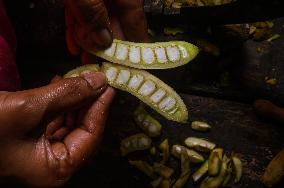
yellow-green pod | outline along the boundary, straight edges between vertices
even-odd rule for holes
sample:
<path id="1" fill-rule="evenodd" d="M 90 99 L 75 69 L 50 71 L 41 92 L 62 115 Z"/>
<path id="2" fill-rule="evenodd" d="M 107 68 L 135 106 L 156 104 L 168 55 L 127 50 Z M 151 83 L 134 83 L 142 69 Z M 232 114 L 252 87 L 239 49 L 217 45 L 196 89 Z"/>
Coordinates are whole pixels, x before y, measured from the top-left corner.
<path id="1" fill-rule="evenodd" d="M 122 140 L 120 146 L 120 150 L 123 157 L 129 153 L 136 151 L 149 149 L 151 146 L 152 141 L 151 138 L 150 138 L 144 134 L 140 133 L 141 134 L 136 134 L 128 137 Z"/>
<path id="2" fill-rule="evenodd" d="M 219 172 L 221 168 L 221 166 L 223 155 L 223 149 L 219 148 L 215 149 L 211 152 L 211 153 L 208 160 L 208 175 L 210 176 L 214 176 L 218 175 Z"/>
<path id="3" fill-rule="evenodd" d="M 240 159 L 236 156 L 232 156 L 232 160 L 235 172 L 235 178 L 234 182 L 236 183 L 240 181 L 242 174 L 242 163 Z"/>
<path id="4" fill-rule="evenodd" d="M 154 172 L 155 172 L 160 175 L 166 179 L 168 179 L 173 175 L 174 171 L 173 169 L 164 165 L 160 163 L 156 163 L 156 161 L 153 166 L 153 168 Z"/>
<path id="5" fill-rule="evenodd" d="M 204 161 L 204 157 L 197 152 L 193 150 L 192 150 L 180 145 L 173 145 L 172 148 L 171 152 L 175 157 L 180 158 L 181 156 L 181 154 L 183 150 L 186 151 L 187 154 L 189 158 L 190 162 L 195 163 L 200 163 Z"/>
<path id="6" fill-rule="evenodd" d="M 199 181 L 204 177 L 205 177 L 205 176 L 208 171 L 208 161 L 209 160 L 205 161 L 202 165 L 197 171 L 193 173 L 192 178 L 194 182 L 198 182 Z"/>
<path id="7" fill-rule="evenodd" d="M 218 175 L 219 176 L 213 177 L 208 177 L 203 180 L 200 186 L 200 188 L 216 188 L 221 187 L 221 186 L 225 179 L 227 174 L 227 166 L 226 162 L 222 162 L 221 169 Z"/>
<path id="8" fill-rule="evenodd" d="M 196 57 L 200 50 L 195 45 L 182 41 L 161 42 L 153 43 L 137 43 L 125 41 L 114 39 L 112 45 L 107 49 L 103 51 L 90 52 L 110 62 L 119 64 L 139 69 L 166 69 L 173 68 L 184 65 L 192 60 Z"/>
<path id="9" fill-rule="evenodd" d="M 197 151 L 206 152 L 211 152 L 216 146 L 216 144 L 206 140 L 202 138 L 191 137 L 187 137 L 189 138 L 186 138 L 184 142 L 186 143 L 184 144 L 190 148 L 193 148 L 197 150 Z"/>
<path id="10" fill-rule="evenodd" d="M 168 139 L 165 139 L 159 146 L 159 148 L 162 152 L 162 156 L 163 158 L 161 162 L 161 164 L 164 164 L 168 161 L 169 157 L 169 144 Z"/>
<path id="11" fill-rule="evenodd" d="M 181 174 L 180 176 L 173 186 L 173 188 L 180 188 L 184 187 L 184 186 L 188 180 L 191 172 L 190 169 L 190 163 L 189 156 L 187 154 L 186 149 L 183 148 L 181 152 L 180 161 L 181 159 Z"/>
<path id="12" fill-rule="evenodd" d="M 150 182 L 151 187 L 154 188 L 158 188 L 163 180 L 163 177 L 158 177 L 158 178 Z"/>
<path id="13" fill-rule="evenodd" d="M 167 85 L 162 81 L 156 77 L 145 71 L 131 68 L 115 64 L 107 63 L 103 63 L 101 70 L 106 76 L 109 84 L 114 87 L 128 92 L 132 94 L 148 105 L 169 120 L 180 122 L 186 122 L 188 118 L 188 112 L 186 106 L 183 101 L 180 97 L 172 88 Z"/>
<path id="14" fill-rule="evenodd" d="M 143 105 L 139 105 L 139 107 L 135 110 L 134 115 L 134 119 L 136 123 L 145 133 L 146 134 L 151 137 L 156 137 L 160 135 L 161 134 L 162 126 L 159 122 L 150 115 L 143 107 Z"/>

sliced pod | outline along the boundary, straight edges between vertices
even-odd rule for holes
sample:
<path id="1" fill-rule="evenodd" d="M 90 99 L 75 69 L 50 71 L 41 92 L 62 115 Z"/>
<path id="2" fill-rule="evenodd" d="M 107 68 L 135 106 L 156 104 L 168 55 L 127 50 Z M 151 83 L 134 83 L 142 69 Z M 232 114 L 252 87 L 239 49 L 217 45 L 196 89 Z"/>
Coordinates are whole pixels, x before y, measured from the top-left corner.
<path id="1" fill-rule="evenodd" d="M 204 161 L 204 157 L 195 151 L 190 149 L 187 149 L 186 147 L 179 145 L 173 145 L 172 148 L 171 152 L 172 154 L 173 155 L 178 158 L 181 158 L 181 155 L 184 150 L 187 154 L 189 158 L 190 162 L 195 163 L 200 163 Z"/>
<path id="2" fill-rule="evenodd" d="M 130 160 L 129 162 L 130 164 L 138 169 L 149 177 L 154 179 L 155 177 L 156 179 L 156 176 L 154 172 L 153 167 L 151 165 L 144 161 L 138 160 L 140 161 L 132 161 Z"/>
<path id="3" fill-rule="evenodd" d="M 128 92 L 132 94 L 151 107 L 166 118 L 173 121 L 180 122 L 186 122 L 188 118 L 188 112 L 186 107 L 183 101 L 177 93 L 170 87 L 164 83 L 156 77 L 145 71 L 109 63 L 103 63 L 102 70 L 105 74 L 110 85 L 114 87 Z"/>
<path id="4" fill-rule="evenodd" d="M 140 133 L 141 134 L 136 134 L 128 137 L 122 140 L 120 146 L 120 150 L 123 157 L 129 153 L 136 151 L 149 149 L 151 146 L 152 141 L 149 137 L 144 134 Z"/>
<path id="5" fill-rule="evenodd" d="M 143 105 L 139 105 L 137 109 L 135 110 L 134 115 L 134 119 L 136 123 L 145 133 L 146 134 L 151 137 L 156 137 L 160 135 L 161 134 L 162 126 L 159 122 L 155 119 L 144 109 Z"/>
<path id="6" fill-rule="evenodd" d="M 199 151 L 204 152 L 209 152 L 213 150 L 216 146 L 217 145 L 213 143 L 202 138 L 190 137 L 188 137 L 185 141 L 185 145 L 189 147 L 189 148 L 193 148 Z"/>
<path id="7" fill-rule="evenodd" d="M 141 69 L 165 69 L 177 67 L 185 64 L 189 62 L 196 57 L 200 50 L 195 45 L 182 41 L 163 42 L 153 43 L 137 43 L 125 41 L 114 39 L 112 45 L 107 49 L 103 51 L 90 52 L 106 60 L 111 62 L 121 64 L 130 67 Z"/>
<path id="8" fill-rule="evenodd" d="M 64 78 L 68 78 L 77 77 L 81 74 L 93 72 L 97 72 L 101 70 L 100 69 L 99 65 L 95 64 L 90 64 L 82 66 L 81 66 L 74 69 L 70 71 L 66 74 L 65 73 Z"/>
<path id="9" fill-rule="evenodd" d="M 202 165 L 197 171 L 193 173 L 192 178 L 194 182 L 198 182 L 207 174 L 208 170 L 208 161 L 209 160 L 205 161 Z"/>
<path id="10" fill-rule="evenodd" d="M 131 68 L 115 64 L 108 63 L 104 63 L 100 70 L 105 74 L 110 85 L 121 90 L 126 91 L 130 93 L 135 96 L 148 105 L 167 119 L 178 122 L 185 123 L 188 118 L 188 112 L 186 106 L 183 101 L 180 97 L 172 88 L 156 77 L 145 71 Z M 90 65 L 86 66 L 80 67 L 69 72 L 64 76 L 65 78 L 70 77 L 76 77 L 85 71 L 86 72 L 97 72 L 100 68 L 96 65 Z"/>

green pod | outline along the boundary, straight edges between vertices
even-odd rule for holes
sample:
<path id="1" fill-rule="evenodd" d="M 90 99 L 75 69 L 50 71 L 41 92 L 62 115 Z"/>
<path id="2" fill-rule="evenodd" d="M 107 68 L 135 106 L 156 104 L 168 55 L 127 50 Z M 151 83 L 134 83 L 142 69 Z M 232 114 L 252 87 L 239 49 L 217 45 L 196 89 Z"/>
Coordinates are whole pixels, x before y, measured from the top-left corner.
<path id="1" fill-rule="evenodd" d="M 232 166 L 231 161 L 229 161 L 227 166 L 228 166 L 227 170 L 227 174 L 222 184 L 222 187 L 224 187 L 228 186 L 232 178 Z"/>
<path id="2" fill-rule="evenodd" d="M 200 188 L 217 188 L 221 187 L 221 186 L 225 179 L 227 174 L 227 166 L 226 162 L 222 162 L 222 164 L 220 172 L 218 175 L 219 176 L 213 177 L 208 177 L 203 180 L 200 186 Z"/>
<path id="3" fill-rule="evenodd" d="M 151 137 L 156 137 L 160 135 L 161 134 L 162 126 L 161 124 L 148 113 L 147 112 L 143 107 L 142 105 L 138 105 L 140 106 L 135 110 L 134 115 L 134 119 L 136 123 L 145 133 L 146 134 Z"/>
<path id="4" fill-rule="evenodd" d="M 192 150 L 180 145 L 173 145 L 172 148 L 171 152 L 173 156 L 178 157 L 176 158 L 180 158 L 181 156 L 182 150 L 185 150 L 189 158 L 190 162 L 195 163 L 199 163 L 204 162 L 204 157 L 197 152 L 193 150 Z"/>
<path id="5" fill-rule="evenodd" d="M 138 169 L 149 177 L 153 179 L 157 177 L 156 176 L 154 172 L 153 167 L 151 165 L 144 161 L 138 160 L 140 161 L 132 161 L 130 160 L 129 162 L 130 164 Z"/>
<path id="6" fill-rule="evenodd" d="M 242 174 L 242 164 L 241 160 L 237 157 L 236 156 L 232 156 L 232 160 L 235 172 L 235 178 L 234 182 L 236 183 L 240 181 Z"/>
<path id="7" fill-rule="evenodd" d="M 223 153 L 223 149 L 219 148 L 215 149 L 211 152 L 211 153 L 208 160 L 208 175 L 210 176 L 214 176 L 218 175 L 219 172 L 221 167 Z"/>
<path id="8" fill-rule="evenodd" d="M 168 179 L 173 175 L 174 171 L 173 169 L 164 165 L 160 163 L 156 163 L 156 161 L 153 166 L 153 168 L 154 172 L 155 172 L 160 175 L 166 179 Z"/>
<path id="9" fill-rule="evenodd" d="M 183 101 L 177 93 L 170 87 L 164 83 L 156 77 L 145 71 L 126 67 L 115 64 L 107 63 L 103 63 L 102 70 L 105 74 L 107 78 L 109 84 L 114 87 L 128 92 L 132 94 L 148 105 L 169 120 L 180 122 L 186 122 L 188 118 L 188 112 L 186 106 Z"/>
<path id="10" fill-rule="evenodd" d="M 165 139 L 159 146 L 159 148 L 162 152 L 162 158 L 163 156 L 161 163 L 162 164 L 164 164 L 168 161 L 169 157 L 169 144 L 168 139 Z"/>
<path id="11" fill-rule="evenodd" d="M 204 139 L 200 138 L 192 137 L 188 137 L 184 142 L 186 143 L 184 144 L 190 148 L 193 148 L 198 151 L 205 152 L 211 152 L 216 146 L 217 145 L 213 143 Z"/>
<path id="12" fill-rule="evenodd" d="M 144 134 L 140 133 L 141 134 L 136 134 L 126 138 L 122 140 L 120 146 L 120 150 L 123 157 L 129 153 L 136 151 L 149 149 L 151 146 L 152 141 L 151 138 L 150 138 Z"/>
<path id="13" fill-rule="evenodd" d="M 192 177 L 194 182 L 198 182 L 207 174 L 208 170 L 208 160 L 203 163 L 203 164 L 197 171 L 193 173 Z"/>
<path id="14" fill-rule="evenodd" d="M 96 72 L 100 71 L 100 69 L 99 65 L 95 64 L 90 64 L 82 66 L 81 66 L 70 71 L 66 74 L 65 73 L 64 78 L 78 77 L 80 74 L 92 72 Z"/>
<path id="15" fill-rule="evenodd" d="M 192 129 L 197 131 L 204 132 L 211 130 L 211 126 L 205 122 L 198 121 L 194 121 L 193 123 L 192 121 L 191 127 Z"/>
<path id="16" fill-rule="evenodd" d="M 126 67 L 115 64 L 108 63 L 104 63 L 100 71 L 106 74 L 107 79 L 109 84 L 114 87 L 121 90 L 126 91 L 130 93 L 135 96 L 148 105 L 167 119 L 170 120 L 182 123 L 186 122 L 188 118 L 188 113 L 187 108 L 183 101 L 180 97 L 172 88 L 156 77 L 145 71 Z M 99 68 L 97 65 L 89 65 L 80 67 L 69 72 L 64 76 L 66 78 L 79 76 L 81 72 L 85 71 L 92 72 L 97 72 Z"/>
<path id="17" fill-rule="evenodd" d="M 184 186 L 188 180 L 191 172 L 190 169 L 190 162 L 189 157 L 186 152 L 186 149 L 182 149 L 180 158 L 181 162 L 181 174 L 180 176 L 173 186 L 173 188 L 180 188 L 184 187 Z"/>
<path id="18" fill-rule="evenodd" d="M 139 69 L 166 69 L 173 68 L 184 65 L 192 60 L 196 57 L 200 50 L 195 45 L 182 41 L 161 42 L 155 43 L 137 43 L 125 41 L 114 39 L 111 47 L 103 51 L 91 52 L 97 56 L 102 58 L 110 62 L 119 64 Z"/>

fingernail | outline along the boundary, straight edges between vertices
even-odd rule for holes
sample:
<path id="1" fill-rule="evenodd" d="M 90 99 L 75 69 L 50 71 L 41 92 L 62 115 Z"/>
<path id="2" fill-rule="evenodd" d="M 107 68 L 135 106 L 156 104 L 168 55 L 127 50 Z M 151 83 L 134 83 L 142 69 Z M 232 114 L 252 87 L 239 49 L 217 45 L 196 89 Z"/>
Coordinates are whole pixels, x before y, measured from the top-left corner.
<path id="1" fill-rule="evenodd" d="M 95 90 L 97 90 L 102 88 L 106 86 L 107 84 L 105 76 L 103 73 L 99 73 L 99 72 L 97 73 L 84 73 L 80 75 L 91 85 L 91 87 Z"/>
<path id="2" fill-rule="evenodd" d="M 91 37 L 96 46 L 100 49 L 102 49 L 106 48 L 110 46 L 112 42 L 112 35 L 110 31 L 106 28 L 92 32 Z"/>

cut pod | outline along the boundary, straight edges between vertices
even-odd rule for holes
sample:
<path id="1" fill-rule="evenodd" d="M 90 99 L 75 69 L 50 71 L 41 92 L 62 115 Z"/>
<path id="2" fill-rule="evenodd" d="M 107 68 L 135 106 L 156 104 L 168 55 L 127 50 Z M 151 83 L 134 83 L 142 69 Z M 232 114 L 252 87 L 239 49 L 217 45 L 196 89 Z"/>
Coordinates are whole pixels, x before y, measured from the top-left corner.
<path id="1" fill-rule="evenodd" d="M 105 73 L 109 84 L 114 87 L 128 92 L 132 94 L 148 105 L 169 120 L 180 122 L 186 122 L 188 118 L 188 112 L 186 107 L 183 101 L 177 93 L 170 87 L 164 83 L 156 77 L 145 71 L 109 63 L 103 63 L 101 71 Z"/>
<path id="2" fill-rule="evenodd" d="M 107 49 L 103 51 L 94 52 L 90 52 L 104 59 L 113 63 L 117 63 L 123 65 L 140 69 L 164 69 L 173 68 L 184 65 L 189 62 L 196 57 L 200 50 L 195 45 L 182 41 L 161 42 L 153 43 L 137 43 L 125 41 L 114 39 L 112 45 Z"/>
<path id="3" fill-rule="evenodd" d="M 167 119 L 178 122 L 185 123 L 188 118 L 188 112 L 186 106 L 183 101 L 180 97 L 172 88 L 156 77 L 145 71 L 131 68 L 115 64 L 108 63 L 104 63 L 100 70 L 105 74 L 110 85 L 121 90 L 126 91 L 130 93 L 135 96 L 148 105 Z M 89 65 L 85 66 L 79 67 L 67 73 L 64 77 L 74 77 L 78 76 L 85 71 L 96 72 L 100 68 L 96 65 Z"/>
<path id="4" fill-rule="evenodd" d="M 149 137 L 144 134 L 140 133 L 141 134 L 136 134 L 128 137 L 122 140 L 120 146 L 120 150 L 123 157 L 129 153 L 136 151 L 149 149 L 151 146 L 152 141 Z"/>
<path id="5" fill-rule="evenodd" d="M 204 157 L 197 152 L 193 150 L 189 149 L 186 148 L 186 147 L 179 145 L 173 145 L 172 148 L 171 152 L 172 154 L 173 155 L 178 158 L 181 158 L 182 151 L 185 151 L 187 154 L 189 158 L 189 161 L 193 163 L 200 163 L 204 161 Z"/>

